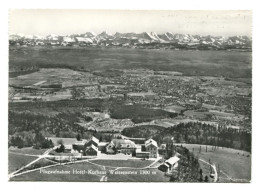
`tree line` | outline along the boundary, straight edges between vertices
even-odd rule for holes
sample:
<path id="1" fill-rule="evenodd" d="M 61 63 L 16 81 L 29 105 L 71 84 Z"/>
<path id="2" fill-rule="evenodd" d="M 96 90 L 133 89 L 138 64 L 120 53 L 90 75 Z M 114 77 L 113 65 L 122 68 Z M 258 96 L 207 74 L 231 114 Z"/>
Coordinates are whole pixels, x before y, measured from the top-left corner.
<path id="1" fill-rule="evenodd" d="M 167 128 L 165 128 L 153 126 L 151 130 L 149 130 L 149 126 L 146 127 L 140 126 L 141 127 L 127 128 L 122 131 L 123 135 L 131 137 L 144 137 L 148 138 L 151 137 L 159 143 L 157 144 L 167 143 L 174 139 L 174 143 L 182 143 L 197 144 L 210 145 L 224 147 L 233 148 L 247 151 L 251 152 L 251 131 L 241 129 L 241 130 L 236 129 L 228 128 L 224 125 L 220 125 L 217 127 L 213 125 L 208 124 L 199 122 L 190 122 L 186 123 L 181 123 L 177 125 Z"/>
<path id="2" fill-rule="evenodd" d="M 30 133 L 18 135 L 13 135 L 9 137 L 8 145 L 9 147 L 12 146 L 20 148 L 26 147 L 30 147 L 33 146 L 33 148 L 37 149 L 41 149 L 52 148 L 54 145 L 51 139 L 47 139 L 39 132 L 34 133 L 30 132 Z"/>
<path id="3" fill-rule="evenodd" d="M 251 152 L 251 132 L 247 130 L 227 128 L 225 125 L 219 125 L 217 128 L 216 126 L 199 122 L 191 122 L 187 123 L 181 123 L 177 125 L 164 130 L 160 134 L 156 135 L 159 141 L 163 141 L 164 137 L 171 134 L 174 138 L 176 143 L 180 143 L 182 142 L 194 144 L 200 144 L 218 146 L 238 149 L 247 151 Z"/>

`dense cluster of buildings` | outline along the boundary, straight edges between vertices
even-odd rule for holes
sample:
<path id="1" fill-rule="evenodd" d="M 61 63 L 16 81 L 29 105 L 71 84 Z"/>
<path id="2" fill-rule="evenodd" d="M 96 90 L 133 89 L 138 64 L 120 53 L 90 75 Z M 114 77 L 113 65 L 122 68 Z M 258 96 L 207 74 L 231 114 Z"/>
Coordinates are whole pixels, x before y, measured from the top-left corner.
<path id="1" fill-rule="evenodd" d="M 71 153 L 78 153 L 84 156 L 89 156 L 96 157 L 100 155 L 101 153 L 112 154 L 123 153 L 121 154 L 131 155 L 134 157 L 144 159 L 151 159 L 149 158 L 155 159 L 159 158 L 158 148 L 159 149 L 156 141 L 152 139 L 144 140 L 144 138 L 125 138 L 125 137 L 118 139 L 113 139 L 109 142 L 99 142 L 99 140 L 93 136 L 90 140 L 83 140 L 75 142 L 72 146 Z M 168 173 L 172 170 L 178 167 L 178 163 L 179 159 L 178 155 L 174 155 L 168 159 L 157 168 L 164 172 Z M 136 144 L 135 141 L 139 143 L 140 144 Z"/>
<path id="2" fill-rule="evenodd" d="M 72 143 L 71 153 L 78 153 L 84 156 L 97 156 L 101 153 L 114 154 L 120 153 L 134 156 L 138 158 L 157 158 L 159 157 L 158 150 L 158 146 L 156 141 L 152 139 L 149 139 L 145 141 L 145 139 L 141 138 L 132 138 L 134 139 L 128 138 L 113 139 L 109 142 L 101 142 L 96 138 L 93 136 L 91 140 L 82 140 L 78 141 L 73 144 Z"/>

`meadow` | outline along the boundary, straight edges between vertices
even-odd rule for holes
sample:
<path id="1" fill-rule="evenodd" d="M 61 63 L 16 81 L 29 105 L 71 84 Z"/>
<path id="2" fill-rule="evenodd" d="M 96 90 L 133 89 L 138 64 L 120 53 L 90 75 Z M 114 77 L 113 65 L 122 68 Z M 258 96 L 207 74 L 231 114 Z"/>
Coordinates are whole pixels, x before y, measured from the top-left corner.
<path id="1" fill-rule="evenodd" d="M 136 160 L 131 160 L 127 159 L 129 160 L 91 160 L 91 162 L 92 162 L 99 165 L 103 166 L 114 167 L 126 167 L 131 168 L 129 167 L 138 168 L 142 168 L 148 166 L 154 162 L 149 160 L 145 160 L 145 161 L 140 159 Z"/>
<path id="2" fill-rule="evenodd" d="M 26 165 L 32 161 L 36 159 L 37 159 L 37 157 L 31 156 L 26 156 L 21 154 L 17 154 L 10 152 L 8 154 L 8 172 L 11 173 L 17 170 Z"/>
<path id="3" fill-rule="evenodd" d="M 152 162 L 150 161 L 146 161 L 136 160 L 134 163 L 134 160 L 113 160 L 115 161 L 109 160 L 94 160 L 96 161 L 77 163 L 75 164 L 59 165 L 49 168 L 44 169 L 50 171 L 67 171 L 67 174 L 47 174 L 38 170 L 28 173 L 17 176 L 12 178 L 11 181 L 61 181 L 66 182 L 71 181 L 69 182 L 75 181 L 79 182 L 82 181 L 93 182 L 97 182 L 101 180 L 102 176 L 106 176 L 108 182 L 143 182 L 145 181 L 150 182 L 155 181 L 153 182 L 158 182 L 169 181 L 169 177 L 165 177 L 164 173 L 155 168 L 156 169 L 144 169 L 145 171 L 148 170 L 150 171 L 149 174 L 142 174 L 142 169 L 134 169 L 137 167 L 142 167 L 146 166 Z M 124 166 L 132 167 L 130 165 L 134 168 L 117 168 L 117 171 L 121 171 L 125 172 L 130 171 L 135 171 L 139 174 L 110 174 L 109 175 L 110 171 L 115 171 L 115 168 L 109 167 L 104 166 L 113 166 L 117 167 Z M 101 174 L 89 174 L 88 171 L 99 171 Z M 80 173 L 76 174 L 76 170 L 81 171 L 86 171 L 85 175 Z M 101 165 L 96 165 L 91 163 L 103 164 Z M 105 172 L 107 174 L 102 174 Z"/>
<path id="4" fill-rule="evenodd" d="M 16 177 L 11 178 L 11 181 L 50 181 L 54 182 L 55 181 L 66 182 L 70 181 L 81 182 L 85 182 L 87 181 L 92 182 L 96 182 L 100 180 L 100 176 L 98 175 L 78 174 L 73 174 L 73 170 L 76 169 L 81 170 L 79 169 L 83 169 L 94 168 L 94 170 L 97 170 L 97 166 L 91 167 L 85 165 L 85 167 L 80 166 L 80 164 L 76 164 L 72 166 L 70 165 L 66 165 L 62 166 L 58 165 L 50 168 L 45 169 L 45 170 L 50 171 L 56 171 L 54 170 L 61 171 L 65 171 L 69 174 L 48 174 L 41 172 L 38 170 L 28 173 L 20 175 Z"/>
<path id="5" fill-rule="evenodd" d="M 212 149 L 212 146 L 207 146 L 207 153 L 206 150 L 206 146 L 204 145 L 192 144 L 180 144 L 183 146 L 187 148 L 192 152 L 194 151 L 195 156 L 198 156 L 198 158 L 204 160 L 204 161 L 213 163 L 220 169 L 220 173 L 219 175 L 220 177 L 219 182 L 250 182 L 251 178 L 251 153 L 245 151 L 228 148 L 217 147 L 216 150 Z M 199 154 L 200 148 L 201 145 L 201 151 Z M 208 167 L 210 166 L 205 166 Z"/>
<path id="6" fill-rule="evenodd" d="M 27 154 L 32 155 L 40 155 L 44 153 L 47 149 L 35 149 L 31 147 L 25 147 L 20 149 L 18 148 L 11 148 L 13 147 L 9 148 L 9 152 L 22 154 L 27 155 Z"/>
<path id="7" fill-rule="evenodd" d="M 46 150 L 47 149 L 33 149 L 32 147 L 28 147 L 20 149 L 11 147 L 11 148 L 8 149 L 8 172 L 10 173 L 15 171 L 23 166 L 24 166 L 34 160 L 37 159 L 37 155 L 39 155 L 43 154 Z"/>

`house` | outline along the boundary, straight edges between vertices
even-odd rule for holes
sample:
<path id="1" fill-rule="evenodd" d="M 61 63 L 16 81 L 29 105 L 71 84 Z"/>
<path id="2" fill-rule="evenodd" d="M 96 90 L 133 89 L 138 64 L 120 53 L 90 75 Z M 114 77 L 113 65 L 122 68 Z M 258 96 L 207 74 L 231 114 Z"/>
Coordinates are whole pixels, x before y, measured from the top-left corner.
<path id="1" fill-rule="evenodd" d="M 177 156 L 173 156 L 175 157 L 172 157 L 165 161 L 165 163 L 159 166 L 158 169 L 164 172 L 168 172 L 172 170 L 173 169 L 178 167 L 178 163 L 179 159 Z"/>
<path id="2" fill-rule="evenodd" d="M 85 151 L 86 147 L 87 146 L 85 146 L 87 141 L 85 140 L 80 140 L 82 141 L 77 141 L 73 144 L 72 145 L 72 151 L 73 153 L 77 152 L 82 153 Z"/>
<path id="3" fill-rule="evenodd" d="M 106 147 L 106 151 L 107 153 L 111 153 L 112 154 L 117 153 L 132 154 L 134 151 L 135 153 L 136 147 L 135 143 L 130 140 L 126 139 L 113 139 Z"/>
<path id="4" fill-rule="evenodd" d="M 104 153 L 106 152 L 106 146 L 109 144 L 106 142 L 99 142 L 98 145 L 98 150 Z"/>
<path id="5" fill-rule="evenodd" d="M 149 140 L 145 141 L 145 147 L 146 151 L 150 153 L 149 157 L 152 158 L 157 158 L 159 156 L 158 153 L 158 146 L 156 141 L 152 139 L 147 139 Z"/>
<path id="6" fill-rule="evenodd" d="M 90 141 L 85 140 L 77 141 L 72 145 L 72 151 L 70 152 L 74 153 L 78 153 L 77 152 L 82 154 L 85 155 L 97 155 L 99 151 L 98 149 L 99 141 L 98 139 L 93 136 Z M 95 152 L 96 150 L 97 152 L 97 153 Z"/>
<path id="7" fill-rule="evenodd" d="M 64 147 L 64 153 L 69 153 L 73 150 L 72 145 L 64 145 L 65 149 Z"/>
<path id="8" fill-rule="evenodd" d="M 98 148 L 94 145 L 92 143 L 92 145 L 86 148 L 85 153 L 86 156 L 96 156 L 100 153 L 99 152 Z"/>

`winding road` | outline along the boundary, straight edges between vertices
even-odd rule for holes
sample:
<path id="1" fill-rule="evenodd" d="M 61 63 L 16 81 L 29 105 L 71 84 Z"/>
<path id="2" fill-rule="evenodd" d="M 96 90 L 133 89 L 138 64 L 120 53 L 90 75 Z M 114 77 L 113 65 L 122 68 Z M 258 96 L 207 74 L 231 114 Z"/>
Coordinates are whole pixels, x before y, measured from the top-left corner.
<path id="1" fill-rule="evenodd" d="M 214 182 L 217 182 L 218 178 L 218 175 L 217 170 L 215 164 L 211 164 L 201 159 L 198 160 L 200 161 L 211 166 L 213 168 L 214 172 Z"/>

